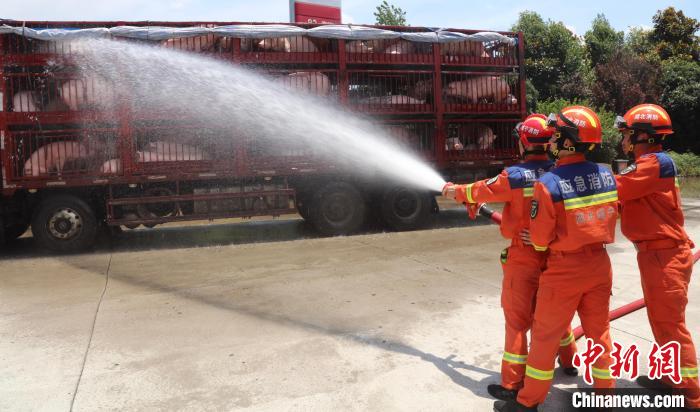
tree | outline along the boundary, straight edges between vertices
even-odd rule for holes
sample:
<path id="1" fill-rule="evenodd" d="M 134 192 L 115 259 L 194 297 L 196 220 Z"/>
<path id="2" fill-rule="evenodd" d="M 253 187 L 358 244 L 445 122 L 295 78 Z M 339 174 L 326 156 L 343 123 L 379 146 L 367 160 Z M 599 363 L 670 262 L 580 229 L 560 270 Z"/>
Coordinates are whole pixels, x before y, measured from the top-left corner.
<path id="1" fill-rule="evenodd" d="M 386 0 L 383 0 L 381 5 L 377 6 L 374 15 L 376 19 L 376 24 L 380 25 L 397 26 L 406 26 L 406 12 L 399 7 L 394 6 L 389 4 Z"/>
<path id="2" fill-rule="evenodd" d="M 681 10 L 677 11 L 672 6 L 665 9 L 658 11 L 653 18 L 654 28 L 651 34 L 651 39 L 656 45 L 656 49 L 661 59 L 665 60 L 674 57 L 686 60 L 700 61 L 700 38 L 694 34 L 700 29 L 700 22 L 694 18 L 686 17 Z"/>
<path id="3" fill-rule="evenodd" d="M 578 38 L 565 27 L 563 23 L 550 21 L 545 22 L 538 13 L 530 11 L 521 12 L 517 23 L 513 26 L 512 31 L 523 31 L 525 43 L 525 61 L 526 73 L 532 84 L 543 100 L 561 97 L 571 99 L 590 96 L 590 90 L 591 70 L 585 59 L 585 51 Z"/>
<path id="4" fill-rule="evenodd" d="M 586 49 L 592 67 L 609 62 L 612 55 L 623 46 L 624 33 L 615 31 L 603 14 L 598 14 L 592 23 L 591 29 L 585 33 L 584 37 Z"/>
<path id="5" fill-rule="evenodd" d="M 600 64 L 595 67 L 596 81 L 592 88 L 594 104 L 620 114 L 633 106 L 643 103 L 654 103 L 658 101 L 660 93 L 658 84 L 659 70 L 657 66 L 646 61 L 628 49 L 621 49 L 616 51 L 611 55 L 608 63 Z"/>
<path id="6" fill-rule="evenodd" d="M 660 101 L 661 105 L 667 110 L 672 118 L 674 133 L 670 139 L 670 143 L 673 148 L 681 151 L 690 149 L 697 153 L 700 151 L 700 143 L 698 136 L 700 105 L 700 64 L 679 58 L 673 58 L 663 62 L 662 67 L 661 83 L 662 91 Z"/>
<path id="7" fill-rule="evenodd" d="M 656 46 L 651 38 L 652 30 L 639 27 L 630 27 L 630 28 L 625 38 L 625 46 L 628 50 L 650 62 L 658 63 L 660 59 L 656 51 Z"/>

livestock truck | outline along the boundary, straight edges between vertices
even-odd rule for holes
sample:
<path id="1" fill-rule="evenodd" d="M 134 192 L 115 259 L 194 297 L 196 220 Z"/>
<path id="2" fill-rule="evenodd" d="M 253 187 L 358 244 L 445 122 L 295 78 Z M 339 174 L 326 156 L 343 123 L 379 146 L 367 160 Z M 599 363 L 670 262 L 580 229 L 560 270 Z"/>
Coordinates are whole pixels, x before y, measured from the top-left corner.
<path id="1" fill-rule="evenodd" d="M 108 37 L 116 41 L 144 43 L 189 52 L 247 68 L 277 79 L 276 85 L 301 93 L 314 93 L 370 120 L 442 174 L 445 179 L 465 180 L 484 175 L 516 160 L 517 150 L 510 131 L 525 115 L 524 51 L 522 33 L 412 27 L 204 22 L 21 22 L 4 20 L 0 22 L 0 165 L 2 175 L 0 205 L 0 240 L 11 241 L 30 229 L 38 245 L 60 252 L 80 251 L 90 246 L 101 229 L 149 227 L 169 222 L 237 217 L 274 216 L 297 212 L 319 232 L 326 235 L 353 233 L 370 219 L 378 219 L 393 231 L 419 228 L 437 208 L 434 193 L 369 173 L 348 173 L 331 162 L 306 154 L 271 150 L 252 134 L 221 140 L 234 132 L 195 119 L 137 108 L 126 99 L 114 110 L 102 110 L 98 102 L 113 91 L 96 76 L 73 68 L 76 49 L 71 42 L 84 36 Z M 119 93 L 128 97 L 130 92 L 119 84 Z M 202 133 L 210 134 L 212 139 L 201 139 Z"/>

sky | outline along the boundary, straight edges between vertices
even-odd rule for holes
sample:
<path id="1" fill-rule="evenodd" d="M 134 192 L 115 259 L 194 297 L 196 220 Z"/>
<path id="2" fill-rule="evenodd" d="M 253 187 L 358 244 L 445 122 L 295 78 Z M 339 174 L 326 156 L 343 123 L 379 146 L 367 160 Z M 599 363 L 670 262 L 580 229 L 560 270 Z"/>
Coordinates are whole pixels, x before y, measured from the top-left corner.
<path id="1" fill-rule="evenodd" d="M 432 0 L 390 0 L 389 2 L 402 8 L 407 12 L 408 23 L 413 26 L 491 30 L 509 30 L 522 10 L 535 10 L 545 18 L 563 22 L 570 30 L 579 35 L 583 35 L 596 15 L 602 12 L 617 30 L 625 31 L 630 27 L 652 27 L 652 17 L 657 10 L 672 6 L 682 10 L 686 15 L 700 20 L 700 0 L 636 0 L 632 2 L 608 0 L 555 1 L 533 0 Z M 177 21 L 248 21 L 285 22 L 289 20 L 289 0 L 283 0 L 42 0 L 2 0 L 0 18 L 22 20 L 123 20 L 127 21 L 144 20 Z M 374 23 L 373 11 L 382 0 L 343 0 L 343 23 Z"/>

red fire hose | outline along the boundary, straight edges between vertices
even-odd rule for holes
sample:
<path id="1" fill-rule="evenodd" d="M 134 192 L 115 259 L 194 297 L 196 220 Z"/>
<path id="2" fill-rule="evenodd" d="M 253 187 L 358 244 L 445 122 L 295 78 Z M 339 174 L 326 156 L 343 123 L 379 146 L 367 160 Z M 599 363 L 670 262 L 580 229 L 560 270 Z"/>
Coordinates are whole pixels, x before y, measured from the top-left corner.
<path id="1" fill-rule="evenodd" d="M 619 318 L 645 307 L 645 300 L 642 298 L 610 311 L 609 317 L 611 321 Z M 497 224 L 501 224 L 501 214 L 490 209 L 485 204 L 481 204 L 478 210 L 481 215 L 490 219 Z M 582 326 L 578 326 L 573 331 L 576 340 L 583 336 L 583 331 Z M 700 250 L 693 254 L 694 263 L 700 260 Z"/>

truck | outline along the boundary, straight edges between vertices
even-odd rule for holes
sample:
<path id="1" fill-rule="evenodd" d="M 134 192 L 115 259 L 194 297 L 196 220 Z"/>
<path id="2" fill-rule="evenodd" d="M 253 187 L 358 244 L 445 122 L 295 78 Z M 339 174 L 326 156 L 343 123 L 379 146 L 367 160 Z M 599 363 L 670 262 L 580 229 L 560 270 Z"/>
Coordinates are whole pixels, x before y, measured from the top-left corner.
<path id="1" fill-rule="evenodd" d="M 414 27 L 216 22 L 0 22 L 0 241 L 12 241 L 30 229 L 39 246 L 59 252 L 76 252 L 90 247 L 101 230 L 146 227 L 172 222 L 298 213 L 323 235 L 343 235 L 355 232 L 374 219 L 393 231 L 420 228 L 437 209 L 434 192 L 368 174 L 348 174 L 332 163 L 308 155 L 268 149 L 251 136 L 229 139 L 226 145 L 188 141 L 188 129 L 221 136 L 232 132 L 201 124 L 201 120 L 151 112 L 126 103 L 113 110 L 102 110 L 95 104 L 106 91 L 83 73 L 71 69 L 76 51 L 69 40 L 83 36 L 105 35 L 116 41 L 137 42 L 188 52 L 254 70 L 278 80 L 275 84 L 330 99 L 349 112 L 363 115 L 438 171 L 446 180 L 463 181 L 481 177 L 517 160 L 517 148 L 510 131 L 526 115 L 523 33 Z"/>

